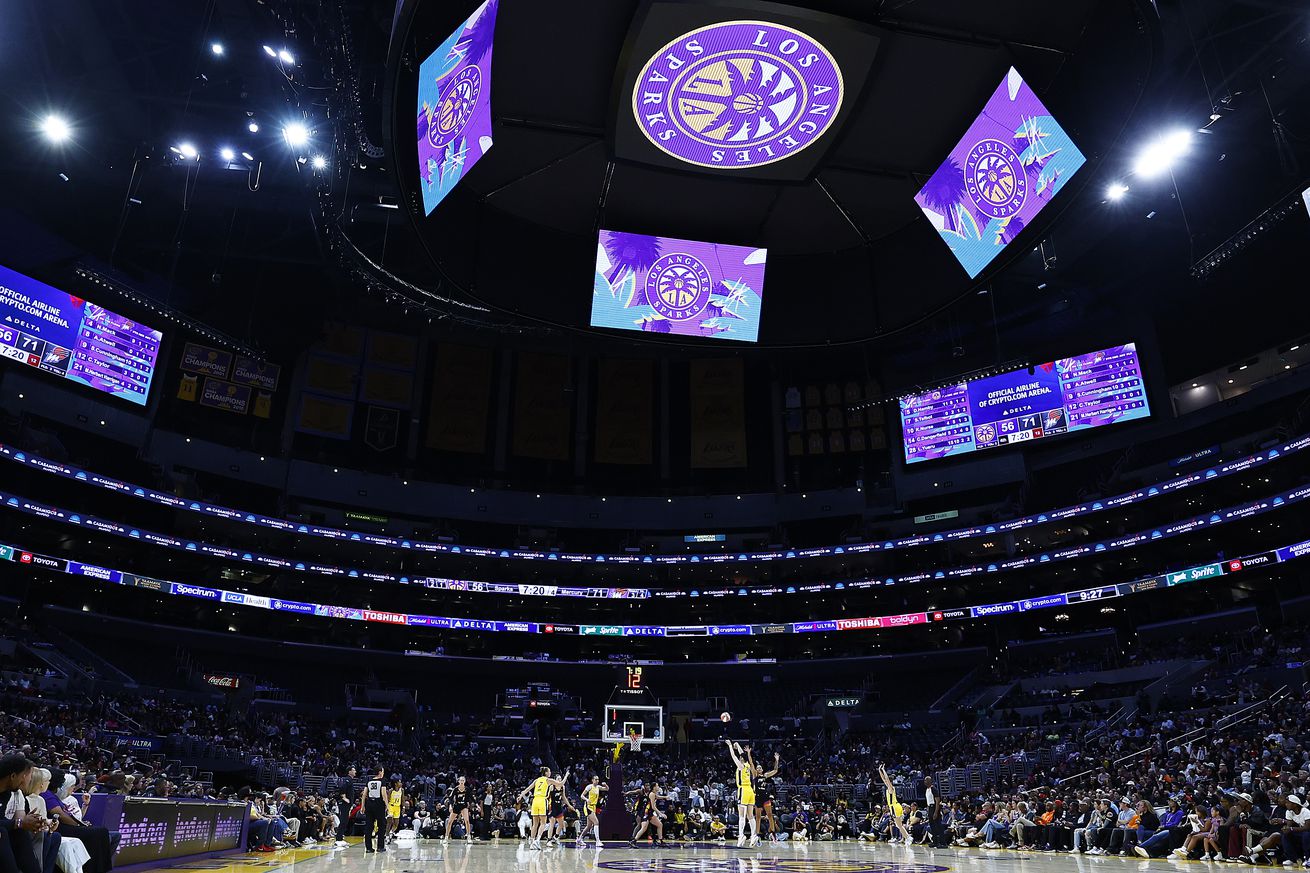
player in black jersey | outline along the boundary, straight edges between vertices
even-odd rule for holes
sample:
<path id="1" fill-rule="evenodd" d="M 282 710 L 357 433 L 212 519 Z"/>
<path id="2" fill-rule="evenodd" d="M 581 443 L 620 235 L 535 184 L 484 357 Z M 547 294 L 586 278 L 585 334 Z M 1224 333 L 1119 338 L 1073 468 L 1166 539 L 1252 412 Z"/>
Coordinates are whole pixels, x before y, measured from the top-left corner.
<path id="1" fill-rule="evenodd" d="M 667 796 L 660 793 L 658 782 L 643 786 L 642 791 L 638 797 L 634 811 L 638 827 L 629 843 L 630 847 L 636 847 L 638 841 L 644 838 L 652 825 L 655 831 L 654 846 L 667 846 L 663 839 L 663 823 L 665 816 L 658 808 L 658 801 L 667 800 Z"/>
<path id="2" fill-rule="evenodd" d="M 443 840 L 449 842 L 452 825 L 457 819 L 461 821 L 465 830 L 465 842 L 472 842 L 472 831 L 469 810 L 470 792 L 464 775 L 459 775 L 456 783 L 448 788 L 446 794 L 446 803 L 448 807 L 448 812 Z"/>
<path id="3" fill-rule="evenodd" d="M 558 786 L 552 788 L 548 795 L 549 817 L 548 827 L 549 841 L 550 845 L 559 845 L 565 834 L 566 824 L 566 810 L 573 810 L 576 815 L 576 809 L 569 800 L 565 788 L 568 772 Z"/>

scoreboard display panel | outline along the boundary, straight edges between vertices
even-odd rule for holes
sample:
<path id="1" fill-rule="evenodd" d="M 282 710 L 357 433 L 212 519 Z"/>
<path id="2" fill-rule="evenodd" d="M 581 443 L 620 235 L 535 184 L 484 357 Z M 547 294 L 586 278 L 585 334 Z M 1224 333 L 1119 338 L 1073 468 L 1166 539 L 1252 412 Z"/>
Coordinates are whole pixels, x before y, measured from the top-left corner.
<path id="1" fill-rule="evenodd" d="M 162 333 L 87 300 L 66 293 L 0 265 L 0 357 L 144 406 L 147 402 L 161 344 Z"/>

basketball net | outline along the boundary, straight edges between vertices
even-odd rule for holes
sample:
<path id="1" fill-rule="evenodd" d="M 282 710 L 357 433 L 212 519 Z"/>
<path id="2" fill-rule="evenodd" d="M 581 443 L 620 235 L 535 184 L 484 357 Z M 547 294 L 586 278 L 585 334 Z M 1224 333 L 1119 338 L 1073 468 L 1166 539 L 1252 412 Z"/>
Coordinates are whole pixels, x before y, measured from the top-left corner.
<path id="1" fill-rule="evenodd" d="M 630 733 L 628 743 L 630 752 L 637 752 L 640 750 L 641 740 L 641 736 L 634 731 Z"/>

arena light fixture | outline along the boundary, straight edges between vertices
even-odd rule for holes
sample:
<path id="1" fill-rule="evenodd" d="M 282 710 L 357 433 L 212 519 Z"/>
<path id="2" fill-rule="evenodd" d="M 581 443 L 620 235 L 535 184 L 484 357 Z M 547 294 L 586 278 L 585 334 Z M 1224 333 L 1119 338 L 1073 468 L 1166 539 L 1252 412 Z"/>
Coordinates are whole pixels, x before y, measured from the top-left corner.
<path id="1" fill-rule="evenodd" d="M 1134 172 L 1144 178 L 1154 178 L 1170 171 L 1179 158 L 1183 156 L 1191 147 L 1193 136 L 1191 131 L 1180 129 L 1163 135 L 1150 143 L 1140 152 L 1134 164 Z"/>
<path id="2" fill-rule="evenodd" d="M 263 50 L 269 57 L 275 58 L 277 57 L 277 53 L 273 48 L 266 44 L 262 46 Z"/>
<path id="3" fill-rule="evenodd" d="M 248 124 L 247 128 L 250 133 L 258 133 L 260 128 L 258 122 L 252 121 Z"/>
<path id="4" fill-rule="evenodd" d="M 63 142 L 71 137 L 71 129 L 68 123 L 62 116 L 55 114 L 49 114 L 40 123 L 40 130 L 50 142 L 58 144 Z"/>
<path id="5" fill-rule="evenodd" d="M 288 65 L 295 65 L 295 57 L 287 49 L 283 48 L 277 54 L 279 60 Z"/>
<path id="6" fill-rule="evenodd" d="M 307 144 L 309 140 L 309 131 L 307 127 L 303 122 L 298 121 L 294 121 L 285 125 L 282 132 L 285 139 L 289 146 L 293 148 L 300 148 Z"/>
<path id="7" fill-rule="evenodd" d="M 221 57 L 225 54 L 225 48 L 221 42 L 214 42 L 210 44 L 210 49 L 213 55 Z"/>
<path id="8" fill-rule="evenodd" d="M 327 166 L 327 159 L 322 155 L 314 155 L 311 160 L 311 165 L 314 169 L 319 171 L 324 170 Z"/>
<path id="9" fill-rule="evenodd" d="M 199 153 L 195 146 L 189 142 L 183 142 L 177 146 L 177 152 L 183 157 L 189 160 L 198 158 Z"/>
<path id="10" fill-rule="evenodd" d="M 248 152 L 243 151 L 241 154 L 244 159 L 248 161 L 254 161 L 253 155 Z"/>
<path id="11" fill-rule="evenodd" d="M 236 154 L 233 149 L 224 147 L 220 151 L 221 158 L 225 161 L 230 162 L 235 160 Z"/>
<path id="12" fill-rule="evenodd" d="M 1106 190 L 1106 197 L 1111 201 L 1121 201 L 1129 190 L 1129 187 L 1119 182 L 1116 182 L 1109 185 Z"/>

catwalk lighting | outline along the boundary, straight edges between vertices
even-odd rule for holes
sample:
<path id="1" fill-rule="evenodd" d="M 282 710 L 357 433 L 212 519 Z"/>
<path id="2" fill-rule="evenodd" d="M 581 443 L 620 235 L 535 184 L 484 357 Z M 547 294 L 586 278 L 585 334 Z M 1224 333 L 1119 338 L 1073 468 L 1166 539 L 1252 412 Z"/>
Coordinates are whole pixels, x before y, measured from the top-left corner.
<path id="1" fill-rule="evenodd" d="M 182 142 L 177 148 L 178 153 L 188 160 L 197 158 L 199 153 L 195 146 L 188 142 Z"/>
<path id="2" fill-rule="evenodd" d="M 230 162 L 235 160 L 236 154 L 234 150 L 230 148 L 224 148 L 220 150 L 220 155 L 224 161 Z"/>
<path id="3" fill-rule="evenodd" d="M 283 134 L 286 141 L 291 148 L 300 148 L 309 142 L 309 131 L 305 124 L 297 121 L 286 124 L 283 129 Z"/>
<path id="4" fill-rule="evenodd" d="M 278 52 L 278 57 L 285 65 L 295 65 L 295 58 L 289 51 L 284 48 Z"/>
<path id="5" fill-rule="evenodd" d="M 72 133 L 67 121 L 60 116 L 52 114 L 45 117 L 40 124 L 40 129 L 48 140 L 53 143 L 61 143 L 67 140 Z"/>
<path id="6" fill-rule="evenodd" d="M 267 45 L 262 46 L 264 52 L 270 57 L 275 58 L 277 57 L 277 53 L 274 49 Z"/>
<path id="7" fill-rule="evenodd" d="M 218 42 L 213 42 L 210 47 L 212 53 L 216 56 L 223 56 L 225 52 L 224 46 Z"/>
<path id="8" fill-rule="evenodd" d="M 327 159 L 322 155 L 314 155 L 311 160 L 311 164 L 314 169 L 319 171 L 324 170 L 327 166 Z"/>
<path id="9" fill-rule="evenodd" d="M 1154 178 L 1170 171 L 1178 159 L 1190 149 L 1193 136 L 1191 132 L 1186 130 L 1177 130 L 1160 137 L 1145 147 L 1138 157 L 1134 165 L 1134 172 L 1144 178 Z"/>
<path id="10" fill-rule="evenodd" d="M 1121 201 L 1129 190 L 1128 186 L 1121 183 L 1113 183 L 1106 189 L 1106 197 L 1111 201 Z"/>
<path id="11" fill-rule="evenodd" d="M 259 129 L 260 129 L 258 123 L 252 120 L 248 125 L 248 131 L 253 134 L 254 133 L 258 133 Z"/>
<path id="12" fill-rule="evenodd" d="M 244 159 L 248 161 L 254 161 L 253 155 L 248 152 L 243 151 L 241 154 Z"/>

